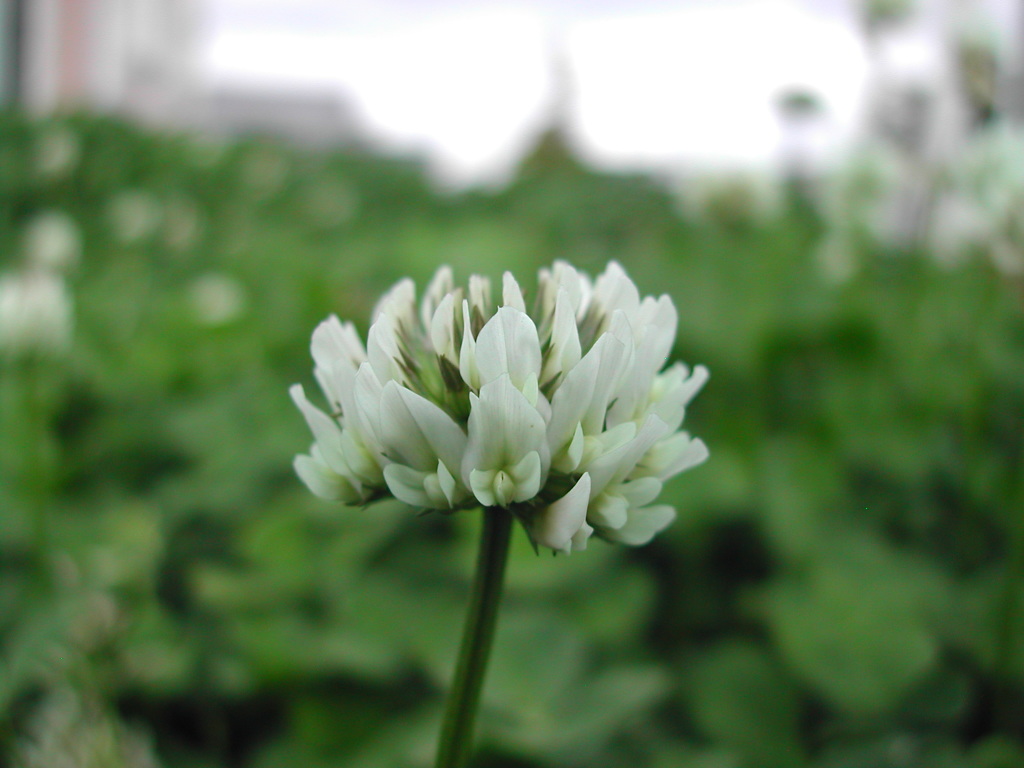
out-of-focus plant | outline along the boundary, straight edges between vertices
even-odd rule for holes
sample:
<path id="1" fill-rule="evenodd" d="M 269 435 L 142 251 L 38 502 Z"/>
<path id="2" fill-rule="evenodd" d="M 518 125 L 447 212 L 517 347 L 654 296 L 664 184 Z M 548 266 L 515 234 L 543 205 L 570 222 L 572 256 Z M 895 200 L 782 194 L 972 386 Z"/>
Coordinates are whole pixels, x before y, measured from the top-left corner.
<path id="1" fill-rule="evenodd" d="M 978 133 L 950 168 L 932 215 L 930 245 L 936 256 L 946 263 L 955 262 L 974 254 L 988 257 L 997 268 L 1009 274 L 1017 275 L 1024 271 L 1024 131 L 1004 123 L 997 123 Z"/>
<path id="2" fill-rule="evenodd" d="M 0 349 L 5 357 L 18 361 L 27 359 L 60 357 L 66 353 L 71 342 L 72 324 L 71 300 L 62 277 L 47 270 L 30 268 L 0 276 Z"/>
<path id="3" fill-rule="evenodd" d="M 827 231 L 817 251 L 819 265 L 826 277 L 834 282 L 842 282 L 850 278 L 860 267 L 860 263 L 868 254 L 889 250 L 905 250 L 909 244 L 908 222 L 904 218 L 908 213 L 905 202 L 906 184 L 912 173 L 912 161 L 896 150 L 876 141 L 863 145 L 849 153 L 838 168 L 827 176 L 821 186 L 819 206 Z"/>
<path id="4" fill-rule="evenodd" d="M 969 9 L 974 11 L 957 25 L 954 46 L 954 52 L 961 88 L 971 108 L 975 123 L 983 125 L 994 117 L 998 92 L 1000 71 L 1005 63 L 1006 55 L 991 18 L 975 9 Z"/>
<path id="5" fill-rule="evenodd" d="M 81 147 L 78 135 L 69 127 L 57 123 L 41 127 L 35 142 L 35 165 L 38 175 L 46 182 L 59 181 L 67 177 L 74 169 L 80 158 Z"/>
<path id="6" fill-rule="evenodd" d="M 81 238 L 78 226 L 68 214 L 60 211 L 46 211 L 36 215 L 27 225 L 24 237 L 24 257 L 27 264 L 36 270 L 61 273 L 76 265 L 80 257 L 81 247 Z"/>
<path id="7" fill-rule="evenodd" d="M 159 768 L 159 764 L 147 739 L 142 735 L 118 722 L 115 716 L 102 710 L 106 702 L 84 701 L 74 689 L 61 687 L 46 696 L 18 744 L 13 764 L 17 768 Z"/>
<path id="8" fill-rule="evenodd" d="M 759 226 L 779 216 L 783 208 L 784 200 L 783 190 L 778 179 L 768 172 L 733 172 L 721 170 L 704 172 L 687 178 L 678 185 L 679 208 L 685 218 L 696 221 L 729 228 Z"/>
<path id="9" fill-rule="evenodd" d="M 880 31 L 907 20 L 916 10 L 916 0 L 860 0 L 859 4 L 862 24 L 869 35 L 873 35 Z"/>
<path id="10" fill-rule="evenodd" d="M 473 561 L 473 529 L 436 513 L 411 522 L 402 506 L 384 501 L 368 510 L 328 507 L 299 486 L 286 464 L 309 435 L 283 390 L 308 373 L 308 353 L 294 343 L 332 311 L 369 319 L 377 296 L 404 275 L 425 285 L 439 262 L 498 281 L 480 254 L 520 275 L 567 257 L 593 275 L 617 257 L 637 283 L 670 295 L 683 316 L 672 355 L 707 363 L 716 380 L 686 419 L 716 452 L 697 482 L 667 483 L 662 493 L 679 517 L 646 547 L 632 550 L 593 542 L 581 555 L 537 558 L 524 536 L 512 542 L 503 609 L 480 713 L 480 763 L 499 768 L 630 765 L 664 768 L 1004 768 L 1024 764 L 1024 609 L 1020 515 L 1024 361 L 1024 322 L 1018 286 L 983 257 L 937 267 L 927 246 L 890 259 L 874 251 L 858 254 L 856 273 L 839 287 L 822 280 L 813 253 L 828 228 L 813 211 L 784 204 L 778 216 L 756 227 L 724 227 L 678 216 L 675 197 L 649 177 L 538 163 L 504 189 L 437 196 L 418 162 L 346 149 L 322 154 L 274 145 L 289 169 L 273 195 L 254 196 L 246 165 L 268 142 L 203 140 L 142 130 L 113 120 L 69 114 L 56 122 L 78 137 L 80 155 L 64 174 L 45 182 L 34 167 L 38 137 L 56 123 L 0 116 L 0 259 L 5 273 L 21 271 L 26 225 L 43 211 L 64 211 L 79 228 L 82 258 L 65 280 L 74 298 L 74 342 L 59 363 L 63 384 L 47 429 L 58 451 L 52 494 L 52 590 L 39 584 L 25 505 L 12 482 L 0 482 L 0 759 L 10 763 L 51 691 L 64 687 L 142 733 L 166 767 L 356 766 L 428 767 Z M 162 208 L 156 228 L 128 247 L 119 240 L 108 218 L 109 202 L 127 190 L 145 190 Z M 197 312 L 195 285 L 210 274 L 237 282 L 245 294 L 241 315 L 210 326 Z M 165 236 L 176 200 L 193 204 L 202 226 L 183 252 Z M 315 191 L 337 185 L 359 202 L 345 217 L 323 219 L 309 206 Z M 0 471 L 7 480 L 19 454 L 7 428 L 0 430 Z"/>
<path id="11" fill-rule="evenodd" d="M 108 212 L 109 224 L 117 240 L 127 245 L 136 244 L 151 236 L 159 225 L 162 215 L 161 206 L 151 193 L 140 190 L 124 190 L 119 192 L 109 201 Z"/>

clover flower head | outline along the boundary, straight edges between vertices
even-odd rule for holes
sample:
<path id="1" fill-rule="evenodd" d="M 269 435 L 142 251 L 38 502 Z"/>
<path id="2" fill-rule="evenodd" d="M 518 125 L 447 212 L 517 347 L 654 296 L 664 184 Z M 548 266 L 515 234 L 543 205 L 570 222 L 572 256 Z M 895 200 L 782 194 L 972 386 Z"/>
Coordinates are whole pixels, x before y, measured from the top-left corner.
<path id="1" fill-rule="evenodd" d="M 36 269 L 61 272 L 69 269 L 79 262 L 81 251 L 81 239 L 78 227 L 70 216 L 62 211 L 53 210 L 37 214 L 29 223 L 24 234 L 24 248 L 28 263 Z"/>
<path id="2" fill-rule="evenodd" d="M 563 261 L 540 271 L 538 291 L 530 309 L 515 278 L 506 272 L 500 287 L 475 274 L 465 288 L 455 286 L 450 268 L 439 269 L 418 305 L 412 280 L 400 281 L 377 303 L 365 347 L 353 325 L 332 316 L 319 325 L 311 338 L 316 378 L 330 407 L 325 412 L 311 403 L 300 384 L 290 390 L 315 438 L 309 453 L 295 457 L 296 473 L 317 496 L 360 505 L 388 495 L 421 509 L 452 511 L 484 506 L 508 508 L 523 524 L 534 544 L 565 552 L 584 549 L 590 535 L 631 545 L 644 544 L 676 517 L 672 506 L 653 504 L 667 479 L 707 459 L 705 444 L 681 430 L 686 406 L 707 379 L 707 369 L 676 364 L 664 369 L 674 341 L 678 314 L 669 296 L 641 298 L 637 288 L 616 262 L 593 282 Z"/>
<path id="3" fill-rule="evenodd" d="M 0 275 L 0 354 L 11 357 L 33 356 L 56 357 L 66 352 L 71 342 L 73 321 L 71 300 L 63 280 L 60 276 L 45 270 L 28 270 Z"/>

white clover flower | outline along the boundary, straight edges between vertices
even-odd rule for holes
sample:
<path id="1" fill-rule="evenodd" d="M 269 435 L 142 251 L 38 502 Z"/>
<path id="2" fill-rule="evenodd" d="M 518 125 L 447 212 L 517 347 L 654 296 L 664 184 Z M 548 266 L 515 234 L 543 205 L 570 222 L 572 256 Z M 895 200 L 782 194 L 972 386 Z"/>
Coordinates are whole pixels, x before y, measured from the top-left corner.
<path id="1" fill-rule="evenodd" d="M 685 217 L 696 221 L 709 222 L 727 227 L 764 224 L 780 215 L 784 205 L 784 193 L 779 179 L 769 173 L 716 171 L 698 174 L 688 178 L 678 191 L 678 208 Z"/>
<path id="2" fill-rule="evenodd" d="M 945 187 L 939 191 L 929 220 L 928 245 L 940 264 L 953 265 L 975 254 L 987 256 L 1000 271 L 1014 275 L 1024 273 L 1024 131 L 1002 123 L 996 123 L 977 134 L 948 168 Z"/>
<path id="3" fill-rule="evenodd" d="M 143 190 L 126 189 L 121 191 L 108 203 L 108 216 L 115 238 L 120 242 L 127 245 L 139 244 L 155 232 L 163 215 L 162 207 L 153 195 Z"/>
<path id="4" fill-rule="evenodd" d="M 189 296 L 195 316 L 202 324 L 213 327 L 229 324 L 240 317 L 245 311 L 247 303 L 247 296 L 244 286 L 236 279 L 230 276 L 218 273 L 209 273 L 195 279 L 190 289 Z"/>
<path id="5" fill-rule="evenodd" d="M 39 175 L 47 179 L 57 179 L 65 176 L 71 172 L 78 163 L 81 153 L 81 143 L 77 135 L 72 129 L 58 125 L 47 129 L 40 133 L 37 140 L 35 150 L 35 166 Z"/>
<path id="6" fill-rule="evenodd" d="M 62 278 L 48 271 L 30 270 L 25 272 L 0 275 L 0 351 L 13 357 L 25 355 L 58 355 L 67 351 L 71 341 L 73 323 L 71 301 Z"/>
<path id="7" fill-rule="evenodd" d="M 508 508 L 524 525 L 534 544 L 563 552 L 585 549 L 590 535 L 632 545 L 644 544 L 676 517 L 673 507 L 653 504 L 667 479 L 707 459 L 705 443 L 680 430 L 686 407 L 708 377 L 707 369 L 678 363 L 664 370 L 675 336 L 678 315 L 669 296 L 641 298 L 636 286 L 614 261 L 594 283 L 565 262 L 556 262 L 551 270 L 541 270 L 538 294 L 530 313 L 521 289 L 510 273 L 503 276 L 500 303 L 493 302 L 490 280 L 473 275 L 466 290 L 454 286 L 450 268 L 439 269 L 417 308 L 414 285 L 408 279 L 398 283 L 378 302 L 364 347 L 353 325 L 332 316 L 317 327 L 311 340 L 316 377 L 330 407 L 326 413 L 309 402 L 301 385 L 292 386 L 291 395 L 308 422 L 315 440 L 309 453 L 295 458 L 296 472 L 317 496 L 360 505 L 388 495 L 423 509 L 450 511 L 484 506 Z"/>
<path id="8" fill-rule="evenodd" d="M 24 236 L 24 249 L 27 260 L 31 266 L 44 270 L 63 271 L 76 265 L 80 258 L 81 250 L 81 240 L 78 227 L 72 217 L 60 210 L 50 210 L 38 214 L 27 224 Z"/>
<path id="9" fill-rule="evenodd" d="M 49 690 L 38 705 L 23 734 L 19 735 L 15 744 L 13 765 L 23 768 L 79 768 L 83 766 L 118 766 L 122 768 L 159 768 L 160 764 L 147 735 L 123 723 L 91 699 L 84 697 L 70 687 L 62 686 Z"/>
<path id="10" fill-rule="evenodd" d="M 163 238 L 168 247 L 177 252 L 185 252 L 195 244 L 202 232 L 202 221 L 200 213 L 193 200 L 185 196 L 172 196 L 165 203 L 163 220 Z"/>

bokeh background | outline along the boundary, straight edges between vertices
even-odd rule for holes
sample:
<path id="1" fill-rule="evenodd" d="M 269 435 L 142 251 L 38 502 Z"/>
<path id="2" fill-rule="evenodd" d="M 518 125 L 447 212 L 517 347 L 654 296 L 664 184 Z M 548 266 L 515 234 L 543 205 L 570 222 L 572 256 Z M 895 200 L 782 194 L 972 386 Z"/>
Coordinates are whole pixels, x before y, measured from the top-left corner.
<path id="1" fill-rule="evenodd" d="M 563 258 L 593 275 L 617 258 L 646 294 L 671 294 L 681 314 L 675 357 L 710 367 L 711 380 L 689 409 L 687 427 L 709 445 L 712 459 L 668 486 L 680 518 L 648 547 L 633 550 L 596 543 L 572 557 L 537 557 L 518 531 L 479 727 L 482 766 L 706 768 L 1016 768 L 1024 764 L 1024 236 L 1024 92 L 1018 56 L 1024 18 L 1011 3 L 904 2 L 538 3 L 301 3 L 9 0 L 1 8 L 0 186 L 0 764 L 26 768 L 418 768 L 428 766 L 458 642 L 479 521 L 471 514 L 417 516 L 394 502 L 353 510 L 314 499 L 290 468 L 311 437 L 286 388 L 312 382 L 309 333 L 331 311 L 365 328 L 375 298 L 400 276 L 424 283 L 441 263 L 462 278 L 511 270 L 529 291 L 538 268 Z"/>

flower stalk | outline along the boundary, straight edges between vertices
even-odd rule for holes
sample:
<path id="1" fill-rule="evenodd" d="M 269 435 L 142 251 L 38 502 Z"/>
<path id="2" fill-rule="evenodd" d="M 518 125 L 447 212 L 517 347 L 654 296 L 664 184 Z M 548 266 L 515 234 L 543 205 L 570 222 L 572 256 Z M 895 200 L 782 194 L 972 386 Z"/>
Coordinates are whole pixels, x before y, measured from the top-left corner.
<path id="1" fill-rule="evenodd" d="M 471 754 L 475 718 L 490 651 L 493 641 L 503 589 L 504 574 L 507 561 L 513 517 L 511 513 L 501 507 L 489 507 L 484 510 L 481 537 L 473 586 L 457 665 L 447 704 L 440 735 L 435 768 L 461 768 L 466 765 Z"/>

